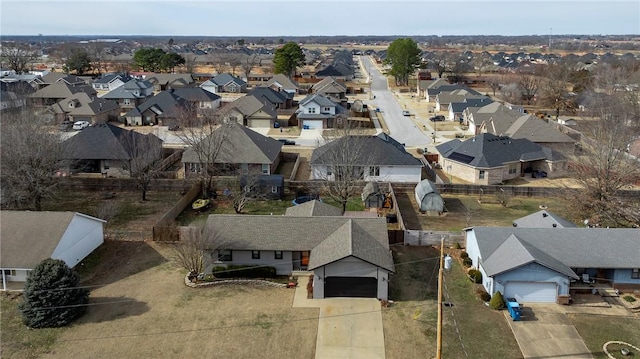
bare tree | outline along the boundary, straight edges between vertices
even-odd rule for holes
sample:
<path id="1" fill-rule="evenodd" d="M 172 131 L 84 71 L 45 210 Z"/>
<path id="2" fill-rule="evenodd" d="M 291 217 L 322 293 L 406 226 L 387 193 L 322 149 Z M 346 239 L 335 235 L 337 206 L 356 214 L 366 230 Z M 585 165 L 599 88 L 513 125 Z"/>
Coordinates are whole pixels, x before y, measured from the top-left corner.
<path id="1" fill-rule="evenodd" d="M 128 149 L 130 158 L 128 165 L 131 178 L 135 179 L 137 183 L 137 187 L 141 190 L 141 201 L 147 201 L 146 195 L 150 188 L 152 180 L 158 177 L 160 170 L 159 165 L 162 155 L 162 141 L 156 136 L 152 134 L 140 134 L 133 131 L 122 132 L 123 139 L 121 139 L 123 147 Z"/>
<path id="2" fill-rule="evenodd" d="M 217 74 L 221 74 L 227 72 L 228 67 L 227 62 L 227 54 L 221 53 L 218 53 L 211 55 L 211 61 L 214 66 L 215 70 Z"/>
<path id="3" fill-rule="evenodd" d="M 28 72 L 33 64 L 39 57 L 38 51 L 30 48 L 27 44 L 11 43 L 3 43 L 1 55 L 2 64 L 19 74 Z"/>
<path id="4" fill-rule="evenodd" d="M 362 188 L 365 177 L 365 171 L 375 171 L 371 159 L 375 154 L 367 151 L 369 149 L 367 145 L 371 139 L 371 135 L 365 135 L 363 129 L 346 121 L 343 127 L 335 128 L 331 131 L 325 131 L 326 135 L 324 137 L 325 145 L 315 150 L 312 159 L 321 159 L 322 163 L 326 164 L 326 168 L 316 171 L 316 178 L 320 178 L 323 182 L 322 191 L 335 201 L 340 203 L 344 212 L 350 198 L 355 197 Z"/>
<path id="5" fill-rule="evenodd" d="M 220 123 L 212 113 L 201 113 L 198 109 L 186 107 L 183 111 L 181 115 L 177 120 L 181 130 L 176 132 L 176 136 L 189 147 L 183 155 L 183 159 L 187 159 L 193 166 L 188 170 L 194 173 L 200 178 L 202 185 L 202 193 L 205 198 L 209 197 L 213 188 L 213 179 L 216 174 L 216 162 L 221 152 L 227 137 L 235 124 L 231 122 L 224 122 Z"/>
<path id="6" fill-rule="evenodd" d="M 577 106 L 575 97 L 570 90 L 569 77 L 571 72 L 569 68 L 560 64 L 550 64 L 545 71 L 546 78 L 542 81 L 540 91 L 540 104 L 555 109 L 557 119 L 561 111 L 575 111 Z"/>
<path id="7" fill-rule="evenodd" d="M 214 228 L 204 227 L 185 227 L 181 233 L 181 241 L 174 244 L 173 251 L 171 259 L 188 271 L 190 276 L 196 276 L 203 273 L 213 252 L 220 248 L 225 244 L 218 232 Z"/>
<path id="8" fill-rule="evenodd" d="M 101 75 L 103 68 L 106 72 L 106 67 L 104 69 L 106 53 L 105 55 L 106 44 L 99 42 L 95 42 L 88 45 L 87 51 L 92 61 L 91 68 L 98 71 L 98 75 Z"/>
<path id="9" fill-rule="evenodd" d="M 231 74 L 235 76 L 236 72 L 236 69 L 242 65 L 242 59 L 243 55 L 240 53 L 229 53 L 227 57 L 228 62 L 229 66 L 231 69 Z"/>
<path id="10" fill-rule="evenodd" d="M 583 190 L 577 191 L 577 200 L 572 202 L 580 212 L 602 225 L 640 225 L 640 205 L 636 202 L 621 197 L 619 192 L 640 180 L 640 166 L 637 159 L 630 156 L 624 151 L 633 134 L 628 125 L 629 113 L 625 111 L 618 101 L 610 99 L 597 104 L 594 115 L 600 120 L 587 122 L 583 131 L 584 138 L 580 143 L 580 149 L 572 158 L 570 169 L 573 176 L 582 186 Z"/>
<path id="11" fill-rule="evenodd" d="M 254 54 L 250 55 L 245 55 L 242 61 L 241 67 L 247 79 L 253 68 L 255 68 L 258 63 L 258 56 L 257 54 Z"/>
<path id="12" fill-rule="evenodd" d="M 522 93 L 522 97 L 527 103 L 529 105 L 531 104 L 531 100 L 533 100 L 538 92 L 541 82 L 541 78 L 534 74 L 523 72 L 519 72 L 517 78 L 517 83 Z"/>
<path id="13" fill-rule="evenodd" d="M 196 55 L 186 55 L 184 56 L 185 60 L 185 64 L 184 64 L 186 72 L 189 73 L 193 73 L 195 72 L 195 68 L 197 57 Z"/>
<path id="14" fill-rule="evenodd" d="M 11 113 L 3 113 L 1 120 L 2 131 L 0 131 L 0 147 L 2 155 L 0 159 L 1 181 L 4 199 L 11 207 L 20 208 L 28 206 L 36 210 L 41 210 L 43 200 L 54 196 L 57 183 L 56 172 L 65 168 L 62 153 L 62 145 L 58 134 L 49 132 L 44 119 L 27 109 L 20 109 Z"/>
<path id="15" fill-rule="evenodd" d="M 243 211 L 250 202 L 267 199 L 268 195 L 267 189 L 262 185 L 262 174 L 255 171 L 250 170 L 249 174 L 236 176 L 229 180 L 225 181 L 224 185 L 232 201 L 234 211 L 239 214 L 243 212 Z"/>
<path id="16" fill-rule="evenodd" d="M 485 52 L 474 54 L 472 60 L 472 64 L 475 71 L 478 76 L 481 76 L 493 66 L 493 62 L 489 53 Z"/>

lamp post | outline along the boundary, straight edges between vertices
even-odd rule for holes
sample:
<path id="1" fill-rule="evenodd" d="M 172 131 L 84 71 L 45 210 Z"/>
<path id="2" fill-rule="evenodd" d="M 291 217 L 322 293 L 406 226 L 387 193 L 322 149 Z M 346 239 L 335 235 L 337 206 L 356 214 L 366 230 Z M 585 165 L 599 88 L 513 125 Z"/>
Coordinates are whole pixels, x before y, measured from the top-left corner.
<path id="1" fill-rule="evenodd" d="M 448 173 L 449 173 L 450 181 L 449 183 L 452 184 L 452 174 L 451 172 L 452 166 L 450 163 L 447 167 Z"/>

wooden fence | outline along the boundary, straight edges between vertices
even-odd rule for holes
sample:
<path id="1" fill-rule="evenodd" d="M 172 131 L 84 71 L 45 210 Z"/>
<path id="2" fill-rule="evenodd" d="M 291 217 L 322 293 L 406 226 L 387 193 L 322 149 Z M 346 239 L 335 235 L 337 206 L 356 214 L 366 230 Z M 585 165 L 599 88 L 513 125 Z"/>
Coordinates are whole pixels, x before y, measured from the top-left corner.
<path id="1" fill-rule="evenodd" d="M 393 208 L 397 218 L 398 224 L 401 230 L 405 230 L 406 228 L 400 211 L 397 205 L 397 199 L 395 195 L 394 189 L 391 183 L 389 183 L 388 186 L 388 190 L 393 202 Z"/>
<path id="2" fill-rule="evenodd" d="M 450 247 L 458 243 L 464 246 L 465 236 L 464 232 L 433 231 L 405 230 L 404 233 L 404 245 L 425 246 L 439 246 L 443 237 L 446 246 Z"/>
<path id="3" fill-rule="evenodd" d="M 153 241 L 165 242 L 180 241 L 180 229 L 175 225 L 175 220 L 201 193 L 201 183 L 199 182 L 193 184 L 190 190 L 155 223 L 153 227 Z"/>

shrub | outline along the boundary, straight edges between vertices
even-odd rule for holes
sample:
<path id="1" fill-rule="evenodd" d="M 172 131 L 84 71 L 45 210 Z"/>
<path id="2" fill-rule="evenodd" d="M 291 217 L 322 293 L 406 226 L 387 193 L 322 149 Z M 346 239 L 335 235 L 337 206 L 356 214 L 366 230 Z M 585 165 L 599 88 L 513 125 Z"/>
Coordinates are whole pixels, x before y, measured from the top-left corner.
<path id="1" fill-rule="evenodd" d="M 475 283 L 481 283 L 482 281 L 482 274 L 479 270 L 475 269 L 470 269 L 467 273 L 471 281 L 472 281 Z"/>
<path id="2" fill-rule="evenodd" d="M 455 242 L 453 246 L 453 249 L 461 249 L 461 246 L 459 242 Z M 468 258 L 468 253 L 467 256 Z"/>
<path id="3" fill-rule="evenodd" d="M 228 265 L 227 267 L 221 266 L 214 267 L 212 270 L 213 275 L 218 278 L 272 278 L 276 277 L 276 271 L 275 267 L 263 266 L 237 265 Z"/>
<path id="4" fill-rule="evenodd" d="M 19 306 L 23 319 L 24 324 L 32 328 L 57 327 L 65 326 L 85 312 L 88 301 L 89 291 L 85 288 L 79 287 L 79 277 L 63 260 L 46 259 L 39 263 L 28 275 L 24 290 L 24 301 Z"/>
<path id="5" fill-rule="evenodd" d="M 487 302 L 491 300 L 491 294 L 490 296 L 482 286 L 478 286 L 476 290 L 476 294 L 482 301 Z"/>
<path id="6" fill-rule="evenodd" d="M 498 310 L 503 309 L 505 306 L 504 299 L 500 291 L 497 291 L 494 295 L 490 300 L 490 305 L 492 309 Z"/>
<path id="7" fill-rule="evenodd" d="M 472 266 L 472 262 L 471 258 L 466 257 L 466 258 L 463 259 L 463 265 L 468 268 Z"/>
<path id="8" fill-rule="evenodd" d="M 465 251 L 462 251 L 460 254 L 460 256 L 462 259 L 467 258 L 469 258 L 469 254 Z"/>
<path id="9" fill-rule="evenodd" d="M 630 303 L 632 303 L 636 301 L 636 298 L 633 296 L 630 295 L 626 295 L 622 298 L 626 301 Z"/>

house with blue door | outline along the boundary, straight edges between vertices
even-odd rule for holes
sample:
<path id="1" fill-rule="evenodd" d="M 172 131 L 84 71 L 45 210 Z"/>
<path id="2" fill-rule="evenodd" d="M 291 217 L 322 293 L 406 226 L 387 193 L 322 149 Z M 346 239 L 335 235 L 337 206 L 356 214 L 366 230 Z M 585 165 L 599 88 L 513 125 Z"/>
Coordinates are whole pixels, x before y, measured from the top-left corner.
<path id="1" fill-rule="evenodd" d="M 640 230 L 631 228 L 588 228 L 564 227 L 559 223 L 532 228 L 523 228 L 514 221 L 514 226 L 501 228 L 491 227 L 475 227 L 466 229 L 466 249 L 473 266 L 483 274 L 483 286 L 491 296 L 499 290 L 505 298 L 515 298 L 520 302 L 556 302 L 559 296 L 569 296 L 575 290 L 606 288 L 622 291 L 640 290 Z M 543 218 L 545 223 L 554 220 L 548 215 Z"/>

